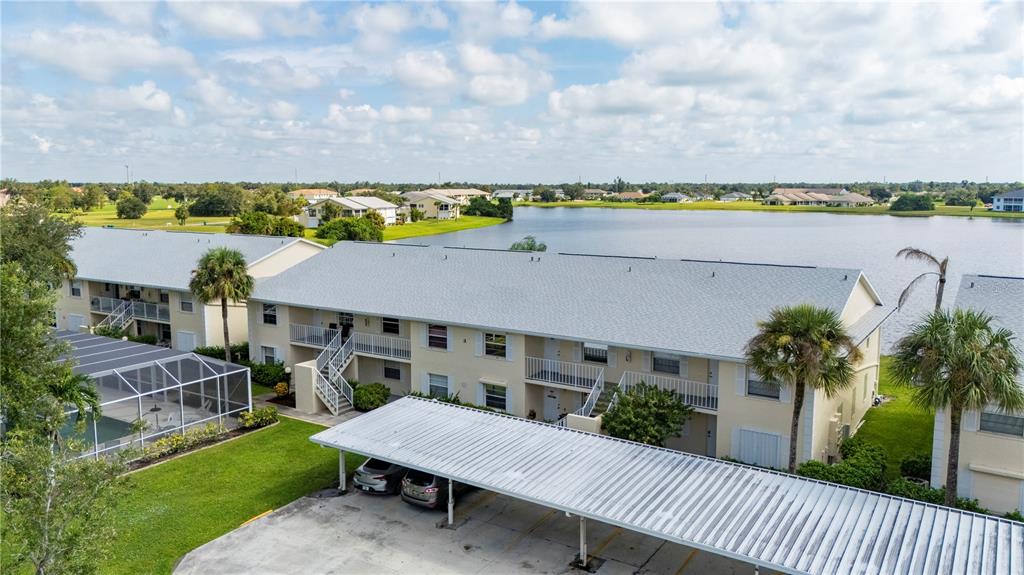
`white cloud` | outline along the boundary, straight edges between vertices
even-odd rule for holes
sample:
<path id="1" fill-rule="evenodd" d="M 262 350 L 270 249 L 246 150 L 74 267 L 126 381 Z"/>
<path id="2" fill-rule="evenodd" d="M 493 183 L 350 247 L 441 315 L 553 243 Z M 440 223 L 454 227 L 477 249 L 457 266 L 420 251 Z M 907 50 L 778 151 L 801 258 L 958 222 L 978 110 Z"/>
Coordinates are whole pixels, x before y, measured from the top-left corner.
<path id="1" fill-rule="evenodd" d="M 539 23 L 540 35 L 547 38 L 570 37 L 601 39 L 624 45 L 648 45 L 661 43 L 690 33 L 703 33 L 721 27 L 721 11 L 715 3 L 660 3 L 590 2 L 569 5 L 567 18 L 560 18 L 551 14 L 544 16 Z"/>
<path id="2" fill-rule="evenodd" d="M 52 142 L 36 134 L 32 134 L 31 138 L 36 142 L 38 151 L 44 154 L 48 154 L 51 149 L 53 145 Z"/>
<path id="3" fill-rule="evenodd" d="M 127 2 L 91 1 L 79 2 L 82 5 L 100 12 L 119 23 L 128 26 L 148 27 L 152 22 L 154 12 L 158 5 L 156 2 Z"/>
<path id="4" fill-rule="evenodd" d="M 171 11 L 189 27 L 205 35 L 219 38 L 256 39 L 263 37 L 264 31 L 259 12 L 253 9 L 253 5 L 225 2 L 196 2 L 174 1 L 167 4 Z"/>
<path id="5" fill-rule="evenodd" d="M 355 95 L 355 91 L 348 89 L 342 88 L 338 90 L 338 97 L 343 100 L 348 99 Z"/>
<path id="6" fill-rule="evenodd" d="M 380 108 L 380 116 L 383 121 L 391 123 L 412 122 L 425 122 L 430 120 L 432 116 L 432 110 L 428 107 L 408 106 L 410 107 L 398 107 L 391 105 L 386 105 Z"/>
<path id="7" fill-rule="evenodd" d="M 131 111 L 138 110 L 164 113 L 172 111 L 172 103 L 171 96 L 166 92 L 158 88 L 154 82 L 148 80 L 139 85 L 131 86 L 125 89 L 104 88 L 98 89 L 95 97 L 96 105 L 101 108 L 122 111 Z"/>
<path id="8" fill-rule="evenodd" d="M 478 75 L 471 79 L 468 89 L 468 96 L 476 102 L 497 106 L 509 106 L 522 103 L 529 97 L 529 86 L 522 79 L 513 76 L 493 75 Z"/>
<path id="9" fill-rule="evenodd" d="M 496 2 L 486 1 L 462 2 L 453 3 L 452 8 L 458 13 L 459 34 L 463 37 L 476 39 L 480 41 L 492 41 L 496 38 L 509 37 L 522 37 L 529 34 L 533 25 L 534 15 L 531 10 L 518 4 L 515 0 L 500 4 Z"/>
<path id="10" fill-rule="evenodd" d="M 461 66 L 468 72 L 474 75 L 469 82 L 467 90 L 468 97 L 479 103 L 495 106 L 509 106 L 523 103 L 534 93 L 549 89 L 553 81 L 550 75 L 544 71 L 538 56 L 531 53 L 531 63 L 515 54 L 499 54 L 486 47 L 474 44 L 466 43 L 458 45 L 458 50 Z"/>
<path id="11" fill-rule="evenodd" d="M 216 115 L 225 117 L 254 115 L 258 112 L 258 108 L 246 99 L 238 97 L 233 91 L 222 85 L 215 76 L 207 76 L 196 81 L 193 87 L 192 92 L 202 107 L 209 112 Z"/>
<path id="12" fill-rule="evenodd" d="M 429 4 L 415 5 L 411 4 L 384 3 L 380 4 L 362 4 L 352 9 L 343 16 L 342 24 L 358 31 L 357 43 L 363 50 L 374 51 L 385 51 L 391 49 L 399 35 L 416 28 L 443 29 L 448 25 L 447 16 L 436 6 Z"/>
<path id="13" fill-rule="evenodd" d="M 432 51 L 419 51 L 407 52 L 396 60 L 393 65 L 393 72 L 396 79 L 408 87 L 428 90 L 442 88 L 452 85 L 456 80 L 455 74 L 448 66 L 446 57 L 442 52 L 436 50 Z"/>
<path id="14" fill-rule="evenodd" d="M 338 104 L 333 104 L 329 106 L 327 118 L 323 121 L 330 126 L 335 128 L 347 130 L 352 129 L 366 129 L 378 119 L 380 115 L 378 111 L 369 105 L 345 106 Z"/>
<path id="15" fill-rule="evenodd" d="M 752 82 L 767 78 L 776 78 L 785 71 L 787 56 L 779 46 L 770 41 L 737 37 L 695 37 L 678 43 L 661 46 L 635 53 L 624 64 L 624 75 L 659 84 L 680 85 L 707 84 L 721 82 Z"/>
<path id="16" fill-rule="evenodd" d="M 293 104 L 283 100 L 275 100 L 268 105 L 267 110 L 271 117 L 278 120 L 291 120 L 298 116 L 299 112 L 299 108 Z"/>
<path id="17" fill-rule="evenodd" d="M 181 48 L 163 45 L 151 36 L 103 28 L 94 28 L 77 25 L 72 25 L 57 31 L 36 30 L 26 37 L 8 39 L 6 45 L 11 52 L 41 63 L 70 72 L 84 79 L 95 82 L 105 82 L 126 71 L 143 70 L 177 70 L 195 74 L 196 64 L 191 53 Z"/>
<path id="18" fill-rule="evenodd" d="M 606 115 L 651 114 L 684 112 L 693 107 L 696 94 L 694 89 L 687 87 L 657 87 L 633 80 L 618 79 L 604 84 L 582 85 L 572 85 L 564 90 L 551 92 L 549 99 L 549 110 L 558 117 L 565 117 L 591 114 Z"/>
<path id="19" fill-rule="evenodd" d="M 280 56 L 275 56 L 264 59 L 258 60 L 237 60 L 229 57 L 223 60 L 223 64 L 233 77 L 243 80 L 250 85 L 271 91 L 282 92 L 297 90 L 307 90 L 319 87 L 323 81 L 320 75 L 308 68 L 291 66 L 286 59 Z"/>

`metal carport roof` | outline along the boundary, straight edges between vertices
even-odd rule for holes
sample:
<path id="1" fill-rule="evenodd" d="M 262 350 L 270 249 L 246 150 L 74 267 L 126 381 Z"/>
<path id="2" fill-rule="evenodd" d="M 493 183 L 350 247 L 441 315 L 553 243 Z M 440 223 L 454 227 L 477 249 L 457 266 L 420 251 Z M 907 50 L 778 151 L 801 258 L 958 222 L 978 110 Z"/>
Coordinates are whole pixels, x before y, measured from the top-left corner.
<path id="1" fill-rule="evenodd" d="M 406 397 L 310 437 L 319 444 L 386 460 L 573 514 L 788 573 L 829 574 L 1024 574 L 1024 524 L 1006 520 L 818 481 L 489 412 L 413 397 Z"/>

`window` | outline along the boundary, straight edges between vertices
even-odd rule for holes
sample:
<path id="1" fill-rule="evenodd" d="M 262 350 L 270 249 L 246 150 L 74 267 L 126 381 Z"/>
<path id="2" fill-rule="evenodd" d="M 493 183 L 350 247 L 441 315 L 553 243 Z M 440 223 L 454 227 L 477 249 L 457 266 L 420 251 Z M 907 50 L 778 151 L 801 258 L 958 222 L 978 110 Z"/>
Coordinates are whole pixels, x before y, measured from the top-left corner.
<path id="1" fill-rule="evenodd" d="M 750 379 L 748 376 L 747 385 L 747 395 L 775 399 L 780 399 L 780 386 L 770 383 L 763 382 L 755 379 Z"/>
<path id="2" fill-rule="evenodd" d="M 387 334 L 400 335 L 400 323 L 398 319 L 394 318 L 382 317 L 382 332 Z"/>
<path id="3" fill-rule="evenodd" d="M 507 358 L 507 336 L 503 334 L 484 333 L 484 353 L 488 356 L 500 358 Z"/>
<path id="4" fill-rule="evenodd" d="M 192 294 L 188 293 L 182 293 L 180 297 L 179 307 L 181 312 L 189 313 L 193 313 L 193 303 Z"/>
<path id="5" fill-rule="evenodd" d="M 980 430 L 995 433 L 1005 434 L 1020 437 L 1024 436 L 1024 417 L 1007 415 L 996 413 L 986 412 L 982 412 L 980 416 Z"/>
<path id="6" fill-rule="evenodd" d="M 486 384 L 482 384 L 484 391 L 485 406 L 503 411 L 507 411 L 507 391 L 505 387 L 496 385 Z"/>
<path id="7" fill-rule="evenodd" d="M 277 361 L 276 352 L 276 348 L 268 346 L 261 346 L 260 350 L 263 364 L 270 365 L 274 365 Z"/>
<path id="8" fill-rule="evenodd" d="M 169 303 L 169 292 L 165 290 L 160 290 L 159 293 L 159 299 L 160 303 L 164 303 L 165 304 Z"/>
<path id="9" fill-rule="evenodd" d="M 401 380 L 402 376 L 401 371 L 401 365 L 395 362 L 384 362 L 383 367 L 383 377 L 387 379 L 396 380 Z"/>
<path id="10" fill-rule="evenodd" d="M 342 312 L 338 312 L 338 320 L 339 326 L 344 326 L 353 327 L 354 323 L 354 316 L 352 313 Z"/>
<path id="11" fill-rule="evenodd" d="M 112 289 L 112 285 L 109 283 L 104 283 L 104 291 L 106 292 L 110 292 Z"/>
<path id="12" fill-rule="evenodd" d="M 680 370 L 680 361 L 678 356 L 657 353 L 653 353 L 652 371 L 670 374 L 679 376 Z"/>
<path id="13" fill-rule="evenodd" d="M 159 332 L 160 330 L 159 340 L 162 342 L 171 342 L 171 328 L 169 324 L 159 324 Z"/>
<path id="14" fill-rule="evenodd" d="M 81 281 L 77 280 L 72 280 L 70 284 L 70 295 L 73 297 L 81 297 L 82 293 L 82 285 Z"/>
<path id="15" fill-rule="evenodd" d="M 437 397 L 447 397 L 449 394 L 449 381 L 448 376 L 430 373 L 428 374 L 429 386 L 429 395 Z"/>
<path id="16" fill-rule="evenodd" d="M 607 363 L 608 355 L 608 349 L 606 345 L 588 343 L 584 342 L 583 347 L 583 357 L 584 361 L 598 363 Z"/>
<path id="17" fill-rule="evenodd" d="M 428 347 L 440 349 L 447 349 L 448 339 L 447 327 L 443 325 L 429 324 L 428 327 Z"/>
<path id="18" fill-rule="evenodd" d="M 262 323 L 270 325 L 277 325 L 277 309 L 276 305 L 270 304 L 262 304 Z"/>

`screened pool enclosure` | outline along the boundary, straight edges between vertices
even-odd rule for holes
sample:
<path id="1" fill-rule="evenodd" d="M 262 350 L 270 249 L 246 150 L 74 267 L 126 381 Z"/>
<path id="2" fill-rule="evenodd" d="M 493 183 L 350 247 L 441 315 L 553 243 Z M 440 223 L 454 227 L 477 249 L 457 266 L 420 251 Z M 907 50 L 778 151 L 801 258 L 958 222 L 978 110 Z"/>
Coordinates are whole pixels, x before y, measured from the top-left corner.
<path id="1" fill-rule="evenodd" d="M 130 446 L 141 447 L 164 436 L 183 432 L 190 427 L 215 423 L 229 429 L 237 426 L 239 413 L 251 409 L 250 373 L 247 367 L 178 350 L 77 332 L 60 331 L 55 336 L 71 345 L 70 358 L 74 363 L 73 373 L 89 375 L 101 396 L 101 414 L 99 418 L 87 416 L 84 434 L 74 429 L 77 410 L 70 410 L 65 434 L 77 438 L 84 446 L 81 454 L 99 457 Z"/>

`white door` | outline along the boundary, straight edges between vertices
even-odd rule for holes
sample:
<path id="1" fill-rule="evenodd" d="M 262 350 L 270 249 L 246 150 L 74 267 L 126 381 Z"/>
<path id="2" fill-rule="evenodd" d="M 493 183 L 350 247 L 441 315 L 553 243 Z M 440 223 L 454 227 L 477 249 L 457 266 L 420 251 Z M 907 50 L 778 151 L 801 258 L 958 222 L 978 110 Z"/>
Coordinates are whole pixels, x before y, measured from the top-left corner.
<path id="1" fill-rule="evenodd" d="M 195 339 L 195 335 L 193 332 L 179 331 L 177 333 L 175 349 L 184 351 L 192 351 L 196 346 Z"/>
<path id="2" fill-rule="evenodd" d="M 545 388 L 544 403 L 544 412 L 543 417 L 545 421 L 555 421 L 560 418 L 559 403 L 559 390 L 551 388 Z"/>
<path id="3" fill-rule="evenodd" d="M 547 359 L 557 360 L 559 357 L 560 341 L 554 338 L 548 338 L 545 340 L 544 353 L 544 357 Z"/>
<path id="4" fill-rule="evenodd" d="M 716 457 L 716 439 L 717 417 L 712 415 L 707 415 L 706 418 L 708 427 L 707 434 L 707 443 L 705 455 L 712 458 Z"/>
<path id="5" fill-rule="evenodd" d="M 79 314 L 67 314 L 67 329 L 71 331 L 80 331 L 81 327 L 86 324 L 85 317 Z"/>
<path id="6" fill-rule="evenodd" d="M 746 463 L 758 466 L 777 468 L 780 464 L 780 435 L 741 429 L 740 434 L 740 448 L 739 459 Z"/>

